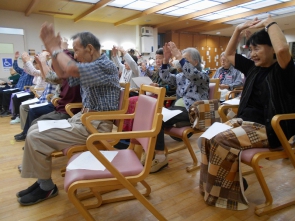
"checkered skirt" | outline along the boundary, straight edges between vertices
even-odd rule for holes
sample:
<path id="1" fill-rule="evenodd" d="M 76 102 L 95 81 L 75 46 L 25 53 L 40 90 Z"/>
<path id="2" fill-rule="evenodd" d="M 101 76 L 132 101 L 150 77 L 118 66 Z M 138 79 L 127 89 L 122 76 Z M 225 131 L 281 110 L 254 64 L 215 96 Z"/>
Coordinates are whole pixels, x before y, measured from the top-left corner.
<path id="1" fill-rule="evenodd" d="M 242 178 L 240 170 L 240 161 L 239 157 L 240 151 L 252 148 L 268 148 L 268 143 L 265 126 L 257 123 L 244 121 L 238 118 L 235 118 L 226 122 L 227 125 L 232 126 L 232 128 L 217 135 L 210 140 L 203 138 L 201 146 L 201 159 L 200 182 L 200 191 L 203 196 L 206 203 L 213 206 L 235 210 L 242 210 L 248 208 L 248 203 L 244 193 Z"/>

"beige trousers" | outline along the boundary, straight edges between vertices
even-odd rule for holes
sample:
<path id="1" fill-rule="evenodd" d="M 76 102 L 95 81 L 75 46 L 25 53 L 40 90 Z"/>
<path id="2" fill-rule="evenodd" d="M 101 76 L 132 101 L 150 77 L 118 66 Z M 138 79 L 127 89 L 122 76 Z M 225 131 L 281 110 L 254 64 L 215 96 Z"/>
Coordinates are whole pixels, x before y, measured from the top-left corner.
<path id="1" fill-rule="evenodd" d="M 20 112 L 21 128 L 23 130 L 25 125 L 28 114 L 29 108 L 30 110 L 29 105 L 20 105 L 19 112 Z"/>
<path id="2" fill-rule="evenodd" d="M 32 125 L 29 130 L 26 138 L 22 166 L 22 171 L 21 176 L 25 178 L 51 179 L 51 153 L 55 151 L 59 151 L 71 146 L 76 145 L 82 145 L 86 143 L 86 140 L 90 134 L 86 129 L 80 119 L 81 111 L 68 120 L 72 127 L 71 128 L 59 129 L 56 128 L 47 130 L 39 133 L 38 124 Z M 91 124 L 97 128 L 99 132 L 108 132 L 112 131 L 113 124 L 112 121 L 93 121 Z"/>

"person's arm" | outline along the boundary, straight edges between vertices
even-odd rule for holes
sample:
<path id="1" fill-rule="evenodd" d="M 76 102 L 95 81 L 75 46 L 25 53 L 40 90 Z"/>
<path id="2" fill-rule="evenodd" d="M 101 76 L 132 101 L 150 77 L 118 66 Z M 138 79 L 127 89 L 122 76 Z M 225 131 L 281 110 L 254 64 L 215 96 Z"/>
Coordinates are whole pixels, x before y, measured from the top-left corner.
<path id="1" fill-rule="evenodd" d="M 137 64 L 129 54 L 130 53 L 125 52 L 127 51 L 121 50 L 123 51 L 119 50 L 122 52 L 124 60 L 125 60 L 134 74 L 134 75 L 138 77 L 140 73 L 140 70 Z"/>
<path id="2" fill-rule="evenodd" d="M 56 56 L 52 58 L 52 64 L 54 68 L 58 65 L 61 69 L 63 71 L 57 73 L 60 78 L 77 77 L 75 78 L 80 77 L 79 69 L 76 62 L 71 58 L 64 52 L 63 51 L 61 47 L 61 38 L 59 34 L 55 35 L 54 29 L 52 24 L 44 23 L 41 28 L 40 35 L 40 37 L 44 44 L 47 50 L 51 55 L 55 52 Z"/>
<path id="3" fill-rule="evenodd" d="M 225 56 L 234 67 L 235 65 L 235 57 L 237 46 L 238 48 L 239 41 L 241 34 L 242 31 L 255 25 L 261 21 L 256 19 L 258 18 L 255 18 L 254 20 L 246 22 L 235 27 L 234 33 L 233 33 L 225 50 Z"/>
<path id="4" fill-rule="evenodd" d="M 291 57 L 289 50 L 289 47 L 285 37 L 282 31 L 279 26 L 275 23 L 269 27 L 267 31 L 269 35 L 274 51 L 276 55 L 276 58 L 279 64 L 282 69 L 285 69 L 290 61 Z M 256 24 L 249 28 L 264 28 L 274 22 L 274 21 L 271 16 L 270 14 L 267 18 Z"/>
<path id="5" fill-rule="evenodd" d="M 123 72 L 124 66 L 120 61 L 119 59 L 118 52 L 118 48 L 115 46 L 113 46 L 112 51 L 112 60 L 119 69 L 119 72 Z"/>
<path id="6" fill-rule="evenodd" d="M 23 69 L 18 66 L 18 62 L 17 61 L 19 57 L 19 51 L 16 51 L 14 57 L 13 67 L 16 72 L 21 75 L 23 74 Z"/>

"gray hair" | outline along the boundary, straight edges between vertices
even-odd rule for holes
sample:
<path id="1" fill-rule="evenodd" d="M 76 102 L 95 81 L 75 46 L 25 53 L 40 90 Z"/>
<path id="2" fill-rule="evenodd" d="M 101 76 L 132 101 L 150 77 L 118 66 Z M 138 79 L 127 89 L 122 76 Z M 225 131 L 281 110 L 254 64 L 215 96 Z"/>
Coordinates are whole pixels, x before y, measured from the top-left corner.
<path id="1" fill-rule="evenodd" d="M 194 61 L 198 62 L 197 67 L 196 65 L 197 70 L 202 71 L 201 60 L 201 56 L 199 52 L 196 48 L 190 47 L 185 49 L 181 52 L 184 54 L 184 53 L 188 53 L 193 61 Z"/>
<path id="2" fill-rule="evenodd" d="M 180 70 L 182 69 L 181 63 L 180 65 L 179 60 L 175 60 L 172 62 L 173 66 L 177 69 L 181 69 Z"/>
<path id="3" fill-rule="evenodd" d="M 76 34 L 70 38 L 74 40 L 78 38 L 80 39 L 81 46 L 82 45 L 85 49 L 89 43 L 90 44 L 98 51 L 100 51 L 100 48 L 101 46 L 99 41 L 92 33 L 88 32 L 81 32 Z"/>

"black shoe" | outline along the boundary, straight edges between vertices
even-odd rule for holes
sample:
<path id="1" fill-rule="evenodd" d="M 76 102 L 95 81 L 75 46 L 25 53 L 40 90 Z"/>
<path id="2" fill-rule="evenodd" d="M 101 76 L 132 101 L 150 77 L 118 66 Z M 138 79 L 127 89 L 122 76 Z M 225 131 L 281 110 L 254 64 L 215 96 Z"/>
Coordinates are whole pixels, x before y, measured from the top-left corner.
<path id="1" fill-rule="evenodd" d="M 41 190 L 40 185 L 32 191 L 25 195 L 19 198 L 18 197 L 18 202 L 22 205 L 26 206 L 28 205 L 32 205 L 40 202 L 58 195 L 58 190 L 56 184 L 53 189 L 48 191 L 43 190 Z"/>
<path id="2" fill-rule="evenodd" d="M 9 111 L 3 111 L 5 112 L 1 113 L 1 117 L 6 117 L 11 115 L 11 112 Z"/>
<path id="3" fill-rule="evenodd" d="M 246 191 L 248 187 L 248 184 L 245 178 L 243 177 L 242 176 L 243 181 L 244 191 Z"/>
<path id="4" fill-rule="evenodd" d="M 17 116 L 18 115 L 13 115 L 11 118 L 11 120 L 15 120 Z"/>
<path id="5" fill-rule="evenodd" d="M 25 141 L 26 137 L 26 134 L 21 134 L 23 135 L 17 136 L 16 135 L 15 139 L 17 142 L 24 141 Z"/>
<path id="6" fill-rule="evenodd" d="M 19 137 L 17 136 L 23 135 L 23 132 L 20 133 L 16 135 L 13 136 L 15 137 Z"/>
<path id="7" fill-rule="evenodd" d="M 40 184 L 36 181 L 36 182 L 26 189 L 21 191 L 16 194 L 16 196 L 19 197 L 17 198 L 22 197 L 26 195 L 34 190 L 38 187 L 39 187 Z M 23 165 L 20 165 L 17 167 L 21 166 Z"/>

